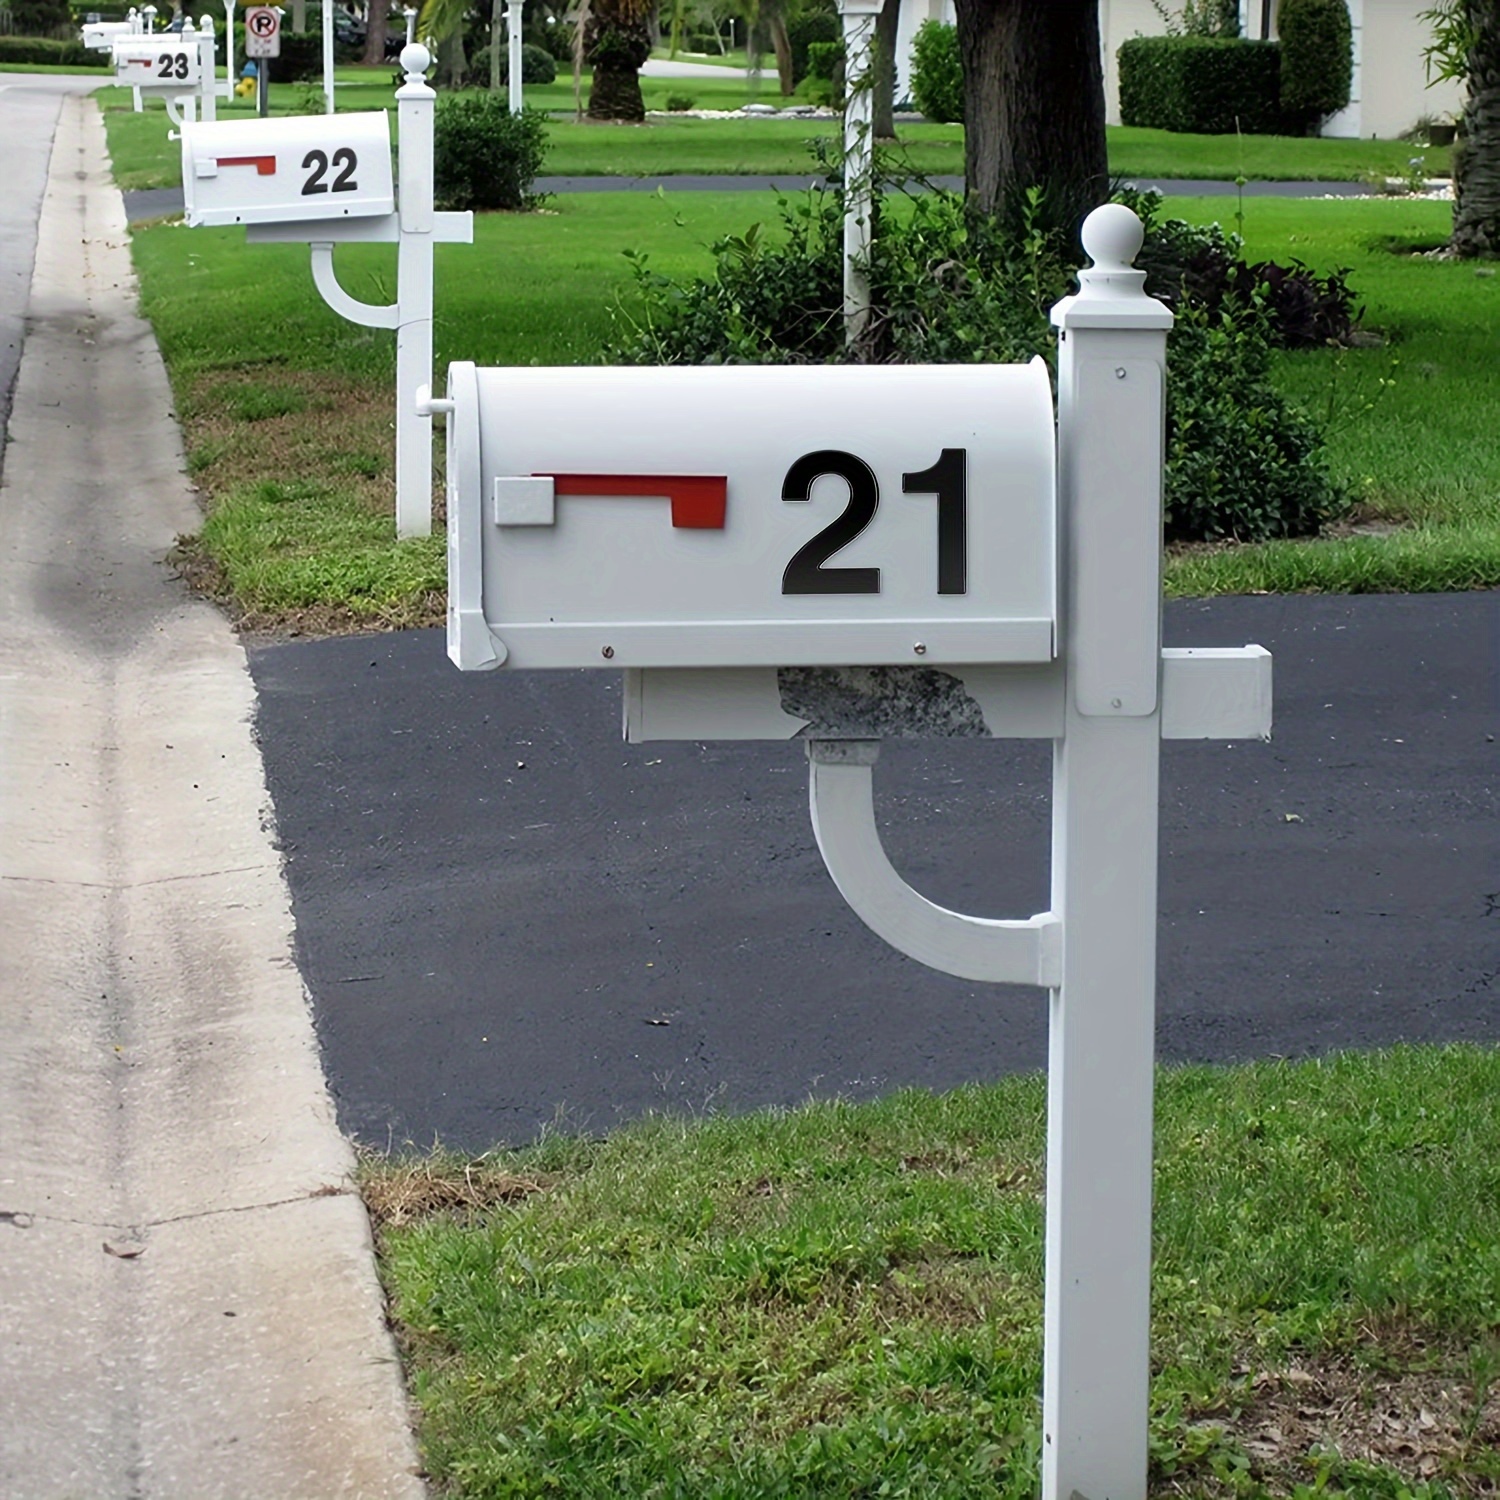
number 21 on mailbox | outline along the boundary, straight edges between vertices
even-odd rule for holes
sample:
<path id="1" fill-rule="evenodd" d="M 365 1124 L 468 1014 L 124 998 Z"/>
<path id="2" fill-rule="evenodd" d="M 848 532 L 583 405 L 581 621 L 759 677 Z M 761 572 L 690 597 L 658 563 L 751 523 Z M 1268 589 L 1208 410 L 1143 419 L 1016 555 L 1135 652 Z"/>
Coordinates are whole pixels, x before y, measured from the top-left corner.
<path id="1" fill-rule="evenodd" d="M 1053 413 L 1047 370 L 1039 359 L 1029 365 L 490 369 L 455 363 L 449 370 L 450 651 L 461 666 L 577 667 L 776 666 L 1049 661 L 1055 653 L 1056 569 Z"/>

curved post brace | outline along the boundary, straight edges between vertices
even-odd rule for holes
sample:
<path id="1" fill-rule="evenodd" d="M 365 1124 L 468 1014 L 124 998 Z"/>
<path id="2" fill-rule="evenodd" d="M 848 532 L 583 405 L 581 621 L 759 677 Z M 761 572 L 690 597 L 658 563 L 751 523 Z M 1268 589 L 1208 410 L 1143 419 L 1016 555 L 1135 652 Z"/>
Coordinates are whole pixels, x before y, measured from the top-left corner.
<path id="1" fill-rule="evenodd" d="M 179 104 L 179 96 L 164 95 L 163 101 L 168 118 L 178 130 L 169 132 L 169 140 L 180 140 L 180 132 L 184 122 L 184 113 Z M 185 112 L 189 123 L 194 119 L 194 112 L 190 96 L 181 96 L 189 101 Z"/>
<path id="2" fill-rule="evenodd" d="M 311 263 L 314 282 L 320 294 L 331 309 L 349 321 L 368 327 L 394 329 L 398 326 L 399 304 L 377 306 L 361 302 L 349 295 L 338 282 L 333 264 L 333 242 L 319 241 L 311 244 Z"/>
<path id="3" fill-rule="evenodd" d="M 1061 984 L 1061 922 L 1052 912 L 1042 913 L 1025 920 L 998 920 L 967 916 L 936 905 L 909 886 L 894 869 L 884 851 L 874 816 L 872 781 L 879 741 L 809 740 L 810 805 L 815 836 L 831 877 L 854 912 L 876 933 L 900 951 L 935 969 L 969 980 L 1029 984 L 1053 989 Z"/>

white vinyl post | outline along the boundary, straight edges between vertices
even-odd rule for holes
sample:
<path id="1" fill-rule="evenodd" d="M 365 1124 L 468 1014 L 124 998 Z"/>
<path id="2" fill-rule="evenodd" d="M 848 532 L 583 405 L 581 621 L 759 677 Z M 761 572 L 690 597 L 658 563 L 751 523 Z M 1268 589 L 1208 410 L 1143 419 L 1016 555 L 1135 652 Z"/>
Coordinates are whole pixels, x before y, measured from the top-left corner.
<path id="1" fill-rule="evenodd" d="M 1062 985 L 1051 991 L 1046 1189 L 1046 1291 L 1043 1420 L 1043 1500 L 1143 1500 L 1146 1495 L 1160 702 L 1160 590 L 1165 341 L 1172 314 L 1143 291 L 1144 274 L 1130 267 L 1143 239 L 1139 220 L 1123 205 L 1105 205 L 1089 215 L 1081 236 L 1094 267 L 1079 273 L 1080 291 L 1052 310 L 1059 337 L 1060 646 L 1067 679 L 1064 734 L 1055 744 L 1051 907 L 1062 923 Z"/>
<path id="2" fill-rule="evenodd" d="M 226 74 L 222 96 L 227 100 L 234 100 L 236 83 L 234 41 L 235 12 L 237 7 L 237 0 L 224 0 L 226 16 Z"/>
<path id="3" fill-rule="evenodd" d="M 335 112 L 334 48 L 334 13 L 333 0 L 322 0 L 322 59 L 326 115 Z"/>
<path id="4" fill-rule="evenodd" d="M 524 0 L 507 0 L 506 15 L 508 50 L 508 105 L 510 113 L 519 114 L 523 109 L 522 54 L 522 19 Z"/>
<path id="5" fill-rule="evenodd" d="M 843 127 L 844 222 L 843 227 L 843 308 L 847 341 L 853 342 L 863 330 L 869 314 L 870 292 L 867 268 L 871 239 L 873 151 L 873 97 L 870 85 L 872 40 L 882 0 L 839 0 L 845 55 L 845 97 Z"/>
<path id="6" fill-rule="evenodd" d="M 399 59 L 407 78 L 397 91 L 399 175 L 398 201 L 397 346 L 396 513 L 397 536 L 427 536 L 431 532 L 432 452 L 432 416 L 417 411 L 414 392 L 432 382 L 433 336 L 434 121 L 436 94 L 424 79 L 432 54 L 420 43 L 408 43 Z"/>
<path id="7" fill-rule="evenodd" d="M 216 36 L 212 16 L 204 14 L 199 20 L 199 50 L 200 80 L 199 84 L 200 118 L 206 122 L 215 122 L 218 91 L 215 54 Z"/>
<path id="8" fill-rule="evenodd" d="M 154 22 L 158 11 L 154 5 L 148 4 L 141 9 L 142 33 L 148 35 L 154 33 Z M 137 84 L 132 90 L 133 100 L 133 112 L 140 113 L 144 110 L 142 90 Z"/>

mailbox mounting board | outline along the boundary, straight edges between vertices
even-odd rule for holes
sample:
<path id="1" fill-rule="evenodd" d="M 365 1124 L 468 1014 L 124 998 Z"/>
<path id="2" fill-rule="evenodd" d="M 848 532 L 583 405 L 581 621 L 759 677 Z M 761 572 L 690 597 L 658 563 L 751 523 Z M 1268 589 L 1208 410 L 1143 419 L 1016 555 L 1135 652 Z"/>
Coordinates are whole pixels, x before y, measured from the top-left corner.
<path id="1" fill-rule="evenodd" d="M 449 369 L 450 651 L 461 665 L 687 667 L 1047 662 L 1055 652 L 1056 568 L 1053 410 L 1048 371 L 1039 359 L 1028 365 L 683 367 L 606 369 Z M 496 649 L 461 647 L 458 637 L 478 625 L 477 610 Z"/>
<path id="2" fill-rule="evenodd" d="M 388 214 L 395 210 L 389 117 L 384 110 L 354 113 L 185 124 L 182 130 L 182 168 L 186 221 L 191 226 L 300 222 Z"/>
<path id="3" fill-rule="evenodd" d="M 201 77 L 201 65 L 197 39 L 188 40 L 168 34 L 154 35 L 116 36 L 111 47 L 117 83 L 150 91 L 178 94 L 192 91 L 198 87 Z"/>

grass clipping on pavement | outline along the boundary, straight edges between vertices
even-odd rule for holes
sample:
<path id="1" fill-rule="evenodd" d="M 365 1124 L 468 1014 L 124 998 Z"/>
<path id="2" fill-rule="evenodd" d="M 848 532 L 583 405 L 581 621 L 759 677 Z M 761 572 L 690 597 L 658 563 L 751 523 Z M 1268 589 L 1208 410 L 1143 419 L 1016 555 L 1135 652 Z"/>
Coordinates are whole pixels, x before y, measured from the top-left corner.
<path id="1" fill-rule="evenodd" d="M 1032 1497 L 1038 1481 L 1045 1082 L 1030 1076 L 935 1096 L 910 1090 L 874 1103 L 824 1102 L 737 1118 L 645 1119 L 599 1141 L 555 1135 L 526 1150 L 479 1158 L 368 1159 L 363 1183 L 436 1493 L 454 1496 L 701 1496 L 732 1500 L 797 1496 Z M 1153 1496 L 1457 1500 L 1500 1491 L 1500 1051 L 1453 1047 L 1161 1073 L 1158 1089 L 1151 1446 Z"/>

